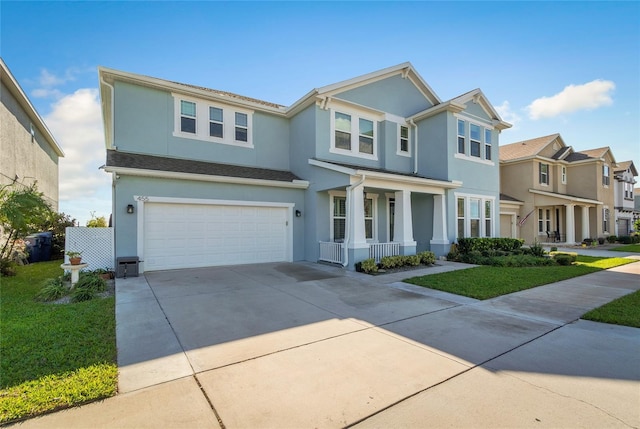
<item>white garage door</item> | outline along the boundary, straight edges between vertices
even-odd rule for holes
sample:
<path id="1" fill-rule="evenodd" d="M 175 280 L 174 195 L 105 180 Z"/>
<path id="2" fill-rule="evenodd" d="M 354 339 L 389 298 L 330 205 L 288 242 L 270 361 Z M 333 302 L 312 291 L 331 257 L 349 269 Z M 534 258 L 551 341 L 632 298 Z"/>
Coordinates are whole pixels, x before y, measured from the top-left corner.
<path id="1" fill-rule="evenodd" d="M 209 266 L 288 261 L 290 241 L 287 222 L 288 209 L 284 207 L 274 207 L 230 205 L 146 203 L 144 209 L 144 267 L 145 271 Z"/>

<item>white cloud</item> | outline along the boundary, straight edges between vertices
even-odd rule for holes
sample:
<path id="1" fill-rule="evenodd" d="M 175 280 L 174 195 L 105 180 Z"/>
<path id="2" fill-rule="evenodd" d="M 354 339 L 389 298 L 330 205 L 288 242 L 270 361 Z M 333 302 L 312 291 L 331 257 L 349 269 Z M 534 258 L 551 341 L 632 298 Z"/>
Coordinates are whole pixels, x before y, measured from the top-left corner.
<path id="1" fill-rule="evenodd" d="M 605 80 L 596 80 L 580 85 L 570 85 L 566 87 L 560 92 L 550 97 L 542 97 L 535 100 L 527 107 L 530 119 L 537 119 L 554 117 L 579 110 L 592 110 L 599 107 L 611 105 L 613 101 L 611 97 L 611 93 L 615 88 L 614 82 Z"/>
<path id="2" fill-rule="evenodd" d="M 86 207 L 86 202 L 90 201 L 101 206 L 91 209 L 96 211 L 97 216 L 108 216 L 110 212 L 110 199 L 111 191 L 110 176 L 98 168 L 105 163 L 105 150 L 99 98 L 97 89 L 91 88 L 78 90 L 61 98 L 52 105 L 52 111 L 44 119 L 53 134 L 65 153 L 65 157 L 60 159 L 59 170 L 60 184 L 59 188 L 61 209 L 65 207 Z M 90 217 L 89 209 L 86 213 L 77 212 L 68 213 L 79 220 L 81 225 Z"/>
<path id="3" fill-rule="evenodd" d="M 518 114 L 512 111 L 509 101 L 505 101 L 500 105 L 494 107 L 502 119 L 507 122 L 513 125 L 512 129 L 517 128 L 517 124 L 520 122 L 521 118 Z"/>

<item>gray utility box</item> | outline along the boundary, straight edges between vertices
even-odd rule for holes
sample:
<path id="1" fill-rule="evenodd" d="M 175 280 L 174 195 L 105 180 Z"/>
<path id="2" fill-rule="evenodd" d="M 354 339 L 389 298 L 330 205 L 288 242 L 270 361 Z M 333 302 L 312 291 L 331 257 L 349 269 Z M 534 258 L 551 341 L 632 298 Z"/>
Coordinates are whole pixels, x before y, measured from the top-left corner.
<path id="1" fill-rule="evenodd" d="M 116 278 L 137 277 L 139 274 L 139 258 L 136 256 L 132 257 L 117 257 Z"/>

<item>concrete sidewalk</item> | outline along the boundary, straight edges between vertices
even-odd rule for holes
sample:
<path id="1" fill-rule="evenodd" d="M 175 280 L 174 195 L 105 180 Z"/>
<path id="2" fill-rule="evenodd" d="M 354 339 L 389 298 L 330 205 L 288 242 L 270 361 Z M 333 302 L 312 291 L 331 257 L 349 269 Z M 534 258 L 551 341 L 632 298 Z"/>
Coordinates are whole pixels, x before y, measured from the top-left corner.
<path id="1" fill-rule="evenodd" d="M 585 312 L 640 288 L 640 261 L 628 265 L 484 301 L 478 301 L 399 282 L 415 272 L 372 277 L 316 264 L 269 265 L 174 271 L 117 281 L 116 312 L 120 375 L 119 395 L 99 402 L 25 421 L 17 426 L 28 428 L 213 427 L 237 428 L 378 427 L 640 427 L 640 329 L 577 320 Z M 424 270 L 424 274 L 468 267 L 462 264 L 444 263 L 437 268 Z"/>

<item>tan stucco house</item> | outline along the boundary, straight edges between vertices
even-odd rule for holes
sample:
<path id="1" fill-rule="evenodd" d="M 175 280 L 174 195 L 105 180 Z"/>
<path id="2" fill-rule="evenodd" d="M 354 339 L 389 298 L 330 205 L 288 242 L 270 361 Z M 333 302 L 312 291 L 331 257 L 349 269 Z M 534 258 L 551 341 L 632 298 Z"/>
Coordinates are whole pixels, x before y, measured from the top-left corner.
<path id="1" fill-rule="evenodd" d="M 0 95 L 0 160 L 0 186 L 11 184 L 18 186 L 29 186 L 37 181 L 38 190 L 44 193 L 44 197 L 54 211 L 58 211 L 58 201 L 59 177 L 58 172 L 59 158 L 65 156 L 61 148 L 5 63 L 0 58 L 0 78 L 1 82 Z"/>
<path id="2" fill-rule="evenodd" d="M 526 242 L 555 242 L 576 243 L 588 238 L 598 238 L 616 234 L 614 220 L 614 171 L 616 161 L 609 147 L 577 152 L 566 145 L 559 133 L 533 139 L 500 146 L 500 162 L 501 196 L 500 207 L 502 236 L 523 238 Z"/>

